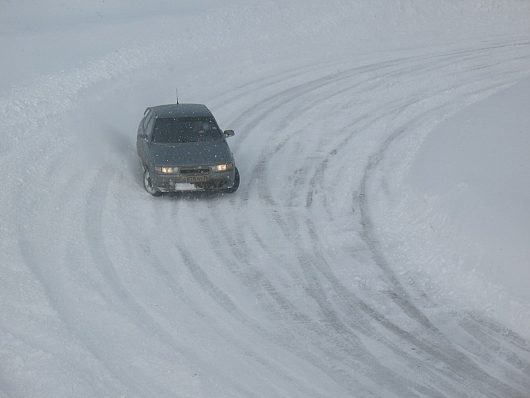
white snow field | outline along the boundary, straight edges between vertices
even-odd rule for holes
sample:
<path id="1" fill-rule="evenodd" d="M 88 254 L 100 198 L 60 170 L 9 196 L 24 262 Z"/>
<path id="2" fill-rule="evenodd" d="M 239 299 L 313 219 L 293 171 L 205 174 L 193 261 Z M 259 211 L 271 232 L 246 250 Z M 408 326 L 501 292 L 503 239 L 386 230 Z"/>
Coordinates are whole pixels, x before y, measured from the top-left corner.
<path id="1" fill-rule="evenodd" d="M 402 272 L 428 272 L 429 276 L 420 278 L 430 286 L 422 286 L 432 296 L 441 293 L 465 303 L 473 303 L 503 318 L 506 323 L 526 336 L 530 336 L 530 317 L 528 313 L 530 270 L 530 185 L 524 182 L 530 181 L 530 112 L 530 79 L 526 79 L 463 110 L 430 131 L 418 152 L 410 151 L 411 164 L 400 161 L 401 168 L 395 168 L 393 173 L 383 173 L 373 179 L 387 188 L 373 193 L 380 198 L 373 200 L 379 236 L 385 243 L 394 263 L 402 265 Z"/>
<path id="2" fill-rule="evenodd" d="M 44 0 L 0 1 L 0 165 L 3 177 L 0 197 L 0 397 L 500 397 L 530 398 L 530 297 L 525 288 L 529 281 L 529 155 L 530 0 L 367 1 L 323 0 L 216 1 L 110 0 L 99 2 Z M 231 195 L 186 193 L 153 198 L 143 190 L 135 145 L 137 124 L 147 106 L 172 102 L 178 85 L 182 101 L 208 104 L 222 128 L 237 131 L 230 141 L 243 180 L 238 192 Z"/>

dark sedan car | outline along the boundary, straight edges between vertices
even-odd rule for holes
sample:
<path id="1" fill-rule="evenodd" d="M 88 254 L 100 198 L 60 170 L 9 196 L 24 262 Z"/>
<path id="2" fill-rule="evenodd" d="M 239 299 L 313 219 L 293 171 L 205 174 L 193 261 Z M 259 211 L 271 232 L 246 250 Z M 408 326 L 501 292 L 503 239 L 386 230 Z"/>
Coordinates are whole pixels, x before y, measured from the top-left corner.
<path id="1" fill-rule="evenodd" d="M 147 108 L 138 128 L 137 143 L 137 151 L 143 167 L 144 177 L 144 186 L 147 192 L 155 196 L 159 195 L 163 192 L 173 192 L 183 190 L 208 190 L 232 193 L 238 189 L 239 183 L 239 174 L 232 154 L 225 138 L 235 135 L 233 130 L 221 131 L 215 119 L 210 111 L 205 105 L 197 104 L 171 104 Z"/>

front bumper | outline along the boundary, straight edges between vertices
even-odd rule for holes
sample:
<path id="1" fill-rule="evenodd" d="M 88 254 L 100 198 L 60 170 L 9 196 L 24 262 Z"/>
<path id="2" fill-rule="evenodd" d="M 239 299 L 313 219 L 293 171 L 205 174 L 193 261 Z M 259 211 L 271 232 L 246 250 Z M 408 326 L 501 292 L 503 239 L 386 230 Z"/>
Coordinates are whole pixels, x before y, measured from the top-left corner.
<path id="1" fill-rule="evenodd" d="M 183 175 L 179 174 L 167 175 L 158 173 L 152 174 L 152 183 L 155 188 L 162 192 L 173 192 L 185 190 L 221 190 L 229 188 L 234 184 L 235 178 L 235 170 L 231 170 L 226 172 L 213 172 L 197 174 L 189 174 Z"/>

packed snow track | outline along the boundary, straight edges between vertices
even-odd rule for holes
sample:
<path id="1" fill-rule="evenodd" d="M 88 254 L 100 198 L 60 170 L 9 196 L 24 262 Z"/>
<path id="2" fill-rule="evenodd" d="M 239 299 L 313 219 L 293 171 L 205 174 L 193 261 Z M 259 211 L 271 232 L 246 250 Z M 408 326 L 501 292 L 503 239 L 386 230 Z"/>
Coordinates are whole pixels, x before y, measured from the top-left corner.
<path id="1" fill-rule="evenodd" d="M 386 189 L 381 185 L 382 159 L 399 162 L 408 155 L 394 150 L 396 142 L 415 148 L 417 138 L 440 119 L 527 76 L 530 65 L 530 41 L 498 40 L 314 62 L 286 61 L 242 73 L 238 81 L 199 88 L 196 99 L 209 105 L 222 127 L 237 131 L 231 143 L 241 174 L 241 187 L 235 195 L 188 193 L 152 198 L 142 190 L 140 169 L 134 148 L 135 126 L 143 111 L 137 98 L 145 88 L 150 101 L 156 98 L 157 79 L 129 54 L 127 60 L 105 60 L 63 75 L 53 84 L 34 84 L 0 99 L 1 131 L 11 131 L 1 147 L 2 183 L 2 250 L 0 344 L 0 397 L 480 397 L 529 398 L 530 394 L 530 342 L 481 312 L 456 307 L 423 292 L 420 281 L 402 275 L 385 254 L 371 210 L 372 192 Z M 207 64 L 194 71 L 195 81 L 208 80 Z M 51 90 L 59 90 L 59 96 L 49 97 Z"/>

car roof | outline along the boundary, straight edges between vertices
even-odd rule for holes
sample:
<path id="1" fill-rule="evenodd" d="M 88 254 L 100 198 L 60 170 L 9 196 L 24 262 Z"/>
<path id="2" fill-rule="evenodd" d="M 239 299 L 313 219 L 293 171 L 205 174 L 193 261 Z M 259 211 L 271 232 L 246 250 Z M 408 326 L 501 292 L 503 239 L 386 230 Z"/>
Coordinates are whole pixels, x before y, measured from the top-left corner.
<path id="1" fill-rule="evenodd" d="M 169 104 L 167 105 L 161 105 L 147 108 L 152 110 L 158 118 L 179 117 L 211 117 L 213 116 L 209 109 L 205 105 L 201 104 Z"/>

